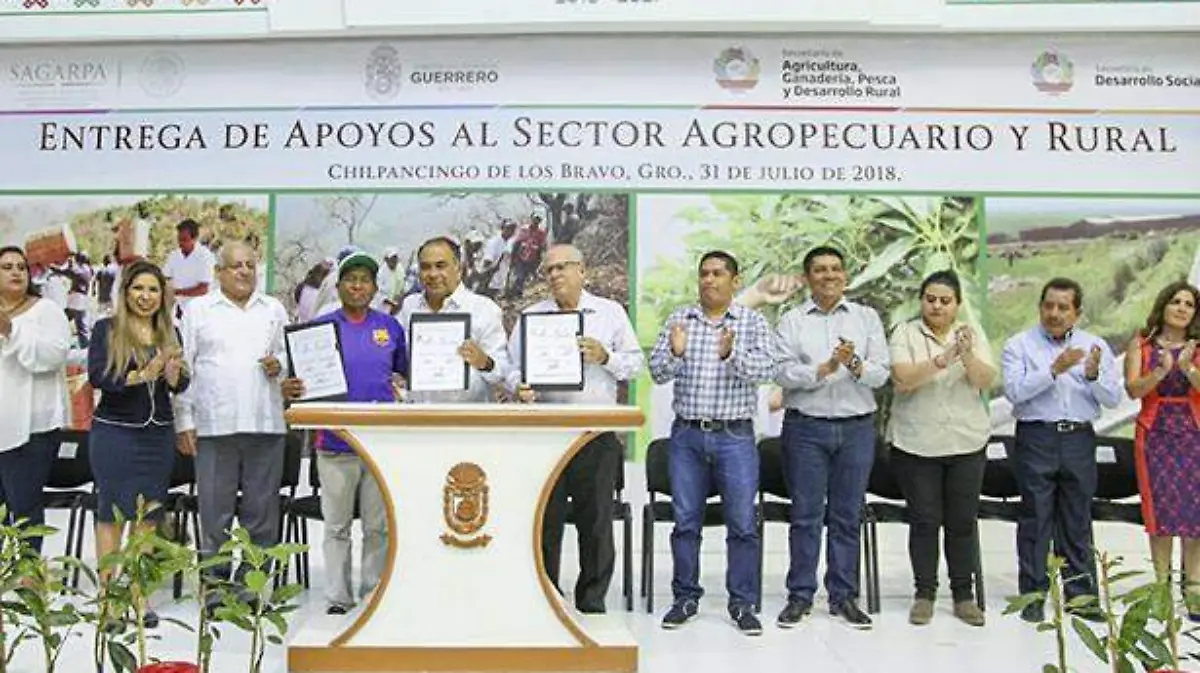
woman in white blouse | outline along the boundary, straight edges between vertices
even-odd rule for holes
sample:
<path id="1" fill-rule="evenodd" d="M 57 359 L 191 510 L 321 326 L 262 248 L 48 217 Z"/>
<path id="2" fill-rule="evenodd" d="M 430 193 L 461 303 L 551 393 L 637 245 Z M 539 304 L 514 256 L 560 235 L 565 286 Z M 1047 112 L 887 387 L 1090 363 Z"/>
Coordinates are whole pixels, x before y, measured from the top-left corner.
<path id="1" fill-rule="evenodd" d="M 939 271 L 929 276 L 920 286 L 921 318 L 897 326 L 890 343 L 894 395 L 889 426 L 892 465 L 907 502 L 909 514 L 909 553 L 914 576 L 915 598 L 909 617 L 910 624 L 924 625 L 932 619 L 938 579 L 939 536 L 944 528 L 946 558 L 955 616 L 972 626 L 984 626 L 984 615 L 973 600 L 973 577 L 977 567 L 976 529 L 990 421 L 983 394 L 998 374 L 985 345 L 978 345 L 971 327 L 956 321 L 962 297 L 959 279 L 952 271 Z"/>
<path id="2" fill-rule="evenodd" d="M 11 519 L 26 519 L 32 526 L 44 523 L 43 490 L 58 448 L 57 432 L 66 421 L 66 387 L 64 369 L 70 342 L 70 328 L 62 308 L 52 302 L 40 299 L 33 290 L 26 256 L 19 247 L 0 247 L 0 388 L 3 392 L 4 411 L 0 416 L 0 501 L 6 505 Z M 40 552 L 41 538 L 30 540 Z"/>

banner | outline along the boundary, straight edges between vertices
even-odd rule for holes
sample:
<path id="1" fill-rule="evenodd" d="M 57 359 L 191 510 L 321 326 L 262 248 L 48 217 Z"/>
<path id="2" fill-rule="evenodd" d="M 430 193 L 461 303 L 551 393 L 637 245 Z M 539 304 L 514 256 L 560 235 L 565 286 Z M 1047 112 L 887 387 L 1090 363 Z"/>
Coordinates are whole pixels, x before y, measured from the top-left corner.
<path id="1" fill-rule="evenodd" d="M 72 231 L 73 267 L 34 269 L 49 299 L 67 303 L 76 292 L 66 281 L 117 264 L 128 232 L 139 231 L 147 258 L 161 262 L 176 246 L 175 226 L 185 217 L 200 223 L 201 243 L 216 252 L 235 240 L 259 250 L 262 283 L 301 321 L 336 298 L 330 272 L 340 253 L 361 248 L 383 260 L 379 285 L 401 295 L 421 289 L 414 252 L 425 238 L 449 234 L 461 242 L 463 283 L 497 300 L 510 327 L 525 306 L 547 296 L 539 265 L 548 245 L 568 242 L 583 251 L 588 289 L 626 305 L 644 347 L 652 346 L 672 308 L 696 301 L 696 261 L 706 250 L 728 249 L 742 264 L 740 300 L 773 320 L 805 299 L 801 259 L 814 245 L 833 244 L 845 251 L 851 296 L 876 308 L 888 327 L 919 316 L 918 285 L 932 270 L 953 269 L 964 281 L 960 317 L 975 327 L 997 360 L 1006 339 L 1035 323 L 1040 287 L 1055 274 L 1073 277 L 1085 287 L 1083 326 L 1100 335 L 1119 356 L 1162 287 L 1174 279 L 1200 280 L 1200 59 L 1190 36 L 1121 37 L 721 38 L 570 37 L 382 42 L 374 40 L 0 49 L 0 243 L 21 243 L 48 229 Z M 650 419 L 637 445 L 666 432 L 672 417 L 672 390 L 642 378 L 623 394 L 645 407 Z M 1127 432 L 1137 403 L 1127 401 L 1098 424 L 1101 433 Z M 780 419 L 774 389 L 764 386 L 758 430 L 770 434 Z M 989 396 L 996 432 L 1011 430 L 1012 416 L 997 381 Z M 95 283 L 90 290 L 92 317 L 111 309 L 112 296 Z"/>

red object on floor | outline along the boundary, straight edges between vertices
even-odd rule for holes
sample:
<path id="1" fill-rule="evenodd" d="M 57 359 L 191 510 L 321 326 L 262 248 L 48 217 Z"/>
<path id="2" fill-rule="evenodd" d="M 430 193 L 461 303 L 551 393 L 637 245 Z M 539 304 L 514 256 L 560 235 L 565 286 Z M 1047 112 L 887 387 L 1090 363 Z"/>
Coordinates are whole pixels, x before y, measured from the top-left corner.
<path id="1" fill-rule="evenodd" d="M 199 673 L 199 667 L 195 664 L 187 662 L 161 662 L 145 666 L 138 669 L 136 673 Z"/>

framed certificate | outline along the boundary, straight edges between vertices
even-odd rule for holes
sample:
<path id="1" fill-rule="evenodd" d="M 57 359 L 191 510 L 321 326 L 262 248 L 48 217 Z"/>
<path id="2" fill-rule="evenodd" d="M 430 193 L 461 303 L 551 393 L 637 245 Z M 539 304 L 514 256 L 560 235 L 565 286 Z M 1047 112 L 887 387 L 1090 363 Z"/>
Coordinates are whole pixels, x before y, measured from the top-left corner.
<path id="1" fill-rule="evenodd" d="M 522 382 L 536 390 L 561 391 L 579 391 L 584 389 L 584 364 L 578 341 L 583 335 L 583 316 L 580 311 L 565 312 L 536 312 L 522 314 L 520 326 L 521 334 L 521 362 Z"/>
<path id="2" fill-rule="evenodd" d="M 334 322 L 320 322 L 284 327 L 284 339 L 289 371 L 304 383 L 305 395 L 297 401 L 341 401 L 346 399 L 348 389 L 343 362 L 343 353 L 337 326 Z"/>
<path id="3" fill-rule="evenodd" d="M 429 314 L 413 314 L 410 319 L 408 339 L 409 345 L 409 375 L 407 383 L 409 391 L 464 391 L 470 386 L 470 366 L 458 353 L 459 348 L 470 336 L 471 322 L 469 313 L 433 313 Z"/>

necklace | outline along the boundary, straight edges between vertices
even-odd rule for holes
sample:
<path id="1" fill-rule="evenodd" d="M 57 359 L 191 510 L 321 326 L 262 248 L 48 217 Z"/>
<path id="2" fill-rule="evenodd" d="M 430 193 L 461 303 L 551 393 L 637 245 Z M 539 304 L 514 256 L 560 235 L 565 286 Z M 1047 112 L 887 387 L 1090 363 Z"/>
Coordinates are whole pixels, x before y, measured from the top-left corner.
<path id="1" fill-rule="evenodd" d="M 0 313 L 11 315 L 23 307 L 28 300 L 28 297 L 22 297 L 18 302 L 12 305 L 8 305 L 0 304 Z"/>

